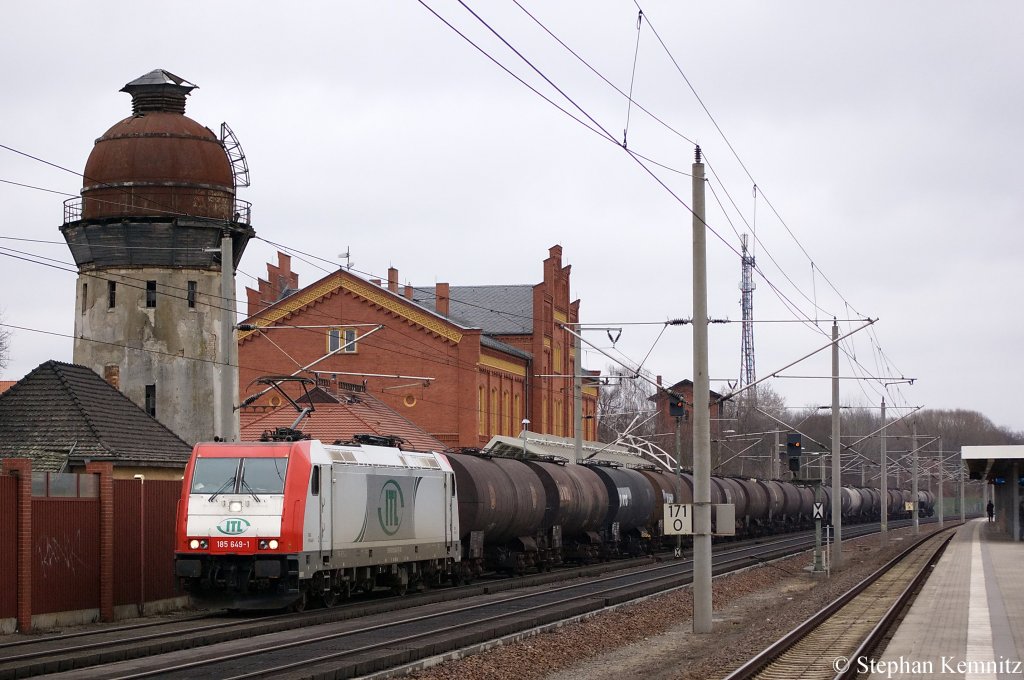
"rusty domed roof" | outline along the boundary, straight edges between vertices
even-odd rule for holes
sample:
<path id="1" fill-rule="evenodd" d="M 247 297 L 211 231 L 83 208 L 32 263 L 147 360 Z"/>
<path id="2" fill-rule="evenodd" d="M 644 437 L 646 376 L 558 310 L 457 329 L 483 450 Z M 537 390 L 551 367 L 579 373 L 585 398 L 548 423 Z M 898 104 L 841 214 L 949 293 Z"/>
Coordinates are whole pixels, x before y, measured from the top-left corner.
<path id="1" fill-rule="evenodd" d="M 235 187 L 232 165 L 222 143 L 211 130 L 184 115 L 184 99 L 195 86 L 165 71 L 156 70 L 126 85 L 123 90 L 133 96 L 133 115 L 118 122 L 96 141 L 85 167 L 82 194 L 85 219 L 111 217 L 166 215 L 184 215 L 222 219 L 231 217 Z"/>

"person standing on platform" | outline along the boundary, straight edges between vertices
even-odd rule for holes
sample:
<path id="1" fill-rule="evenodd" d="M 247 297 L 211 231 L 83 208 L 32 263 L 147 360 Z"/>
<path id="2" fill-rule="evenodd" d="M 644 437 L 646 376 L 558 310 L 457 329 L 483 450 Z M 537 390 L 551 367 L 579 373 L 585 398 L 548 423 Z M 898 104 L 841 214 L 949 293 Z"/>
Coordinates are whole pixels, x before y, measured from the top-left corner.
<path id="1" fill-rule="evenodd" d="M 990 500 L 987 505 L 987 510 L 988 522 L 994 522 L 994 503 Z"/>

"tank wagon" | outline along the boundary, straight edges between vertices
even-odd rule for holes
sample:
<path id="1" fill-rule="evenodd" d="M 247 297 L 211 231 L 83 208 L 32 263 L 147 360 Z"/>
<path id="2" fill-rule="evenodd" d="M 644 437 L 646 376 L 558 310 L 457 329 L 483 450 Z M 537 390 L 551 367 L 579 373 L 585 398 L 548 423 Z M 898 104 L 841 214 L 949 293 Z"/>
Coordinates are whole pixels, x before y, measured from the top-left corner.
<path id="1" fill-rule="evenodd" d="M 693 478 L 687 473 L 676 475 L 652 467 L 600 460 L 577 464 L 558 457 L 510 457 L 474 450 L 427 453 L 400 450 L 390 439 L 366 436 L 346 444 L 326 445 L 316 440 L 197 444 L 187 467 L 177 517 L 175 570 L 187 593 L 208 606 L 261 609 L 293 605 L 301 609 L 310 600 L 329 606 L 354 591 L 388 587 L 396 593 L 449 581 L 458 583 L 495 570 L 516 574 L 531 570 L 547 570 L 566 561 L 588 562 L 675 546 L 677 537 L 664 535 L 663 508 L 666 503 L 693 503 Z M 829 520 L 831 488 L 817 489 L 785 481 L 727 477 L 711 477 L 711 501 L 735 505 L 736 537 L 756 536 L 811 527 L 816 493 Z M 876 489 L 841 488 L 843 522 L 878 520 L 882 498 Z M 905 517 L 904 490 L 888 491 L 889 517 Z M 918 502 L 922 516 L 930 516 L 935 496 L 919 491 Z"/>

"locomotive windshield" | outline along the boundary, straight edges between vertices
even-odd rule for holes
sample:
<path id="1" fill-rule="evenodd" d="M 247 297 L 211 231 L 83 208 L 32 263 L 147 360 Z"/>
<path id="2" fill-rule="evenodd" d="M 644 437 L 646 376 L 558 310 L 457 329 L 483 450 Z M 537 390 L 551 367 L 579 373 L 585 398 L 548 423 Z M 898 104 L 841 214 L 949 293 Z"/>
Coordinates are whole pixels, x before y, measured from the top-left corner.
<path id="1" fill-rule="evenodd" d="M 248 458 L 244 460 L 242 482 L 243 490 L 257 494 L 280 494 L 284 492 L 284 483 L 288 460 L 284 458 Z"/>
<path id="2" fill-rule="evenodd" d="M 236 484 L 238 467 L 240 462 L 240 458 L 200 458 L 196 460 L 191 487 L 191 493 L 233 493 Z"/>
<path id="3" fill-rule="evenodd" d="M 287 458 L 239 458 L 201 458 L 196 460 L 191 487 L 191 493 L 204 493 L 216 495 L 224 493 L 278 494 L 284 493 L 284 483 L 288 462 Z"/>

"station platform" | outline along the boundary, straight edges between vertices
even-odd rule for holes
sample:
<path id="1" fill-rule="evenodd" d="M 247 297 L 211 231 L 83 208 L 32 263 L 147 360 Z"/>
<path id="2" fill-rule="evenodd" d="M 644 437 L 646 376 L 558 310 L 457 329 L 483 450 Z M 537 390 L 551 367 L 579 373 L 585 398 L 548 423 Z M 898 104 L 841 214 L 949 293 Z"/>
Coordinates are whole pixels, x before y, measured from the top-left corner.
<path id="1" fill-rule="evenodd" d="M 1000 680 L 1024 677 L 1024 544 L 1012 540 L 1002 527 L 982 519 L 969 521 L 959 528 L 888 645 L 875 661 L 878 665 L 867 669 L 871 678 L 929 679 L 934 678 L 963 678 L 967 680 Z M 865 660 L 850 660 L 856 665 Z"/>

